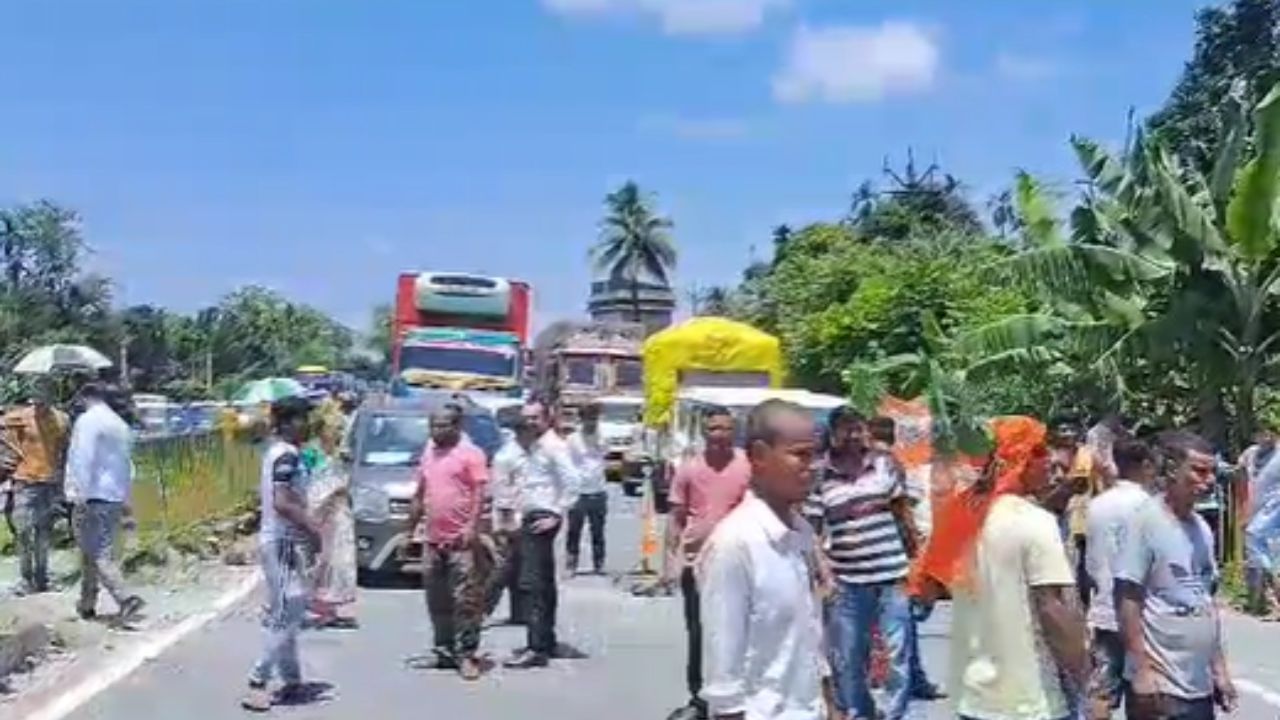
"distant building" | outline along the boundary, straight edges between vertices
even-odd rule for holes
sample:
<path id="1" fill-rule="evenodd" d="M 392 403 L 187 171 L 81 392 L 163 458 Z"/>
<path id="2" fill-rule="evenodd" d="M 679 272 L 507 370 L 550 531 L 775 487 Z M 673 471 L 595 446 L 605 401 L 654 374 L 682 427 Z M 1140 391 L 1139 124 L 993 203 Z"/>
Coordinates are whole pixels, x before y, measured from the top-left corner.
<path id="1" fill-rule="evenodd" d="M 617 278 L 593 281 L 587 309 L 592 320 L 600 323 L 631 322 L 637 321 L 630 280 Z M 646 327 L 647 335 L 669 326 L 676 306 L 675 292 L 666 284 L 650 280 L 642 280 L 639 284 L 638 293 L 640 310 L 638 320 Z"/>

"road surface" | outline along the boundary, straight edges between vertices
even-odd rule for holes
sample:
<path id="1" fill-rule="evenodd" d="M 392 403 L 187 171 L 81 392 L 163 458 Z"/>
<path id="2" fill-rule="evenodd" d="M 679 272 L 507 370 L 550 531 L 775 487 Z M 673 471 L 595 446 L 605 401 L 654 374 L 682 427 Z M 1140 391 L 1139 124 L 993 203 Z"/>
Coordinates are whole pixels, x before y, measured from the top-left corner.
<path id="1" fill-rule="evenodd" d="M 412 670 L 404 661 L 430 646 L 430 629 L 420 591 L 405 589 L 366 589 L 359 600 L 359 630 L 312 632 L 303 635 L 302 656 L 307 679 L 316 684 L 317 698 L 310 704 L 274 710 L 276 716 L 313 719 L 421 720 L 427 718 L 482 720 L 541 717 L 559 720 L 660 720 L 686 697 L 683 687 L 684 639 L 679 598 L 641 599 L 630 597 L 607 577 L 579 576 L 561 587 L 560 640 L 581 651 L 581 659 L 555 661 L 551 668 L 533 671 L 494 670 L 477 683 L 465 683 L 453 673 Z M 178 717 L 193 720 L 242 717 L 237 705 L 247 670 L 257 655 L 260 640 L 253 607 L 245 607 L 223 620 L 206 626 L 121 682 L 99 694 L 70 716 L 75 720 L 132 720 L 149 717 Z M 1280 700 L 1280 627 L 1234 617 L 1228 624 L 1234 666 L 1246 685 L 1239 718 L 1277 718 Z M 611 497 L 609 570 L 620 574 L 634 563 L 640 535 L 636 501 L 617 496 Z M 924 628 L 922 645 L 927 666 L 935 680 L 946 680 L 947 609 L 941 608 Z M 524 642 L 520 628 L 494 627 L 485 632 L 482 649 L 499 661 Z M 911 717 L 929 720 L 953 717 L 946 702 L 914 706 Z"/>

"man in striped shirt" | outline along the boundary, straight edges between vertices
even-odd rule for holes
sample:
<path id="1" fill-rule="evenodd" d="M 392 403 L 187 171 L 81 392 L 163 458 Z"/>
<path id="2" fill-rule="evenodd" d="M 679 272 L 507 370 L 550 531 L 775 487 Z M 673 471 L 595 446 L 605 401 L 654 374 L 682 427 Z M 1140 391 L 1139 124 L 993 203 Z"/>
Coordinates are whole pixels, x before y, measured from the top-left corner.
<path id="1" fill-rule="evenodd" d="M 823 539 L 824 575 L 834 591 L 829 610 L 827 633 L 835 681 L 837 709 L 848 717 L 868 720 L 879 717 L 870 693 L 867 672 L 871 650 L 871 628 L 877 624 L 888 650 L 890 667 L 886 686 L 888 705 L 883 716 L 888 720 L 899 720 L 906 716 L 910 695 L 909 678 L 911 613 L 904 585 L 915 539 L 910 502 L 902 469 L 889 454 L 868 448 L 863 418 L 850 408 L 837 408 L 830 418 L 831 445 L 820 479 L 806 504 L 806 513 Z"/>

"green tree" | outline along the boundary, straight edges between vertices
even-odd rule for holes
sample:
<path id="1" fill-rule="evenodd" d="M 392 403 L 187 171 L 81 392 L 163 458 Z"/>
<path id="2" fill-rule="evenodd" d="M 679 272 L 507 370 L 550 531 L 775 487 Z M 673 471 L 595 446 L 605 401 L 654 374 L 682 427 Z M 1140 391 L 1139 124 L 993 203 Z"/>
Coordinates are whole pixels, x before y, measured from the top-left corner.
<path id="1" fill-rule="evenodd" d="M 83 273 L 80 265 L 85 251 L 78 215 L 47 200 L 0 210 L 0 348 L 6 365 L 31 348 L 49 342 L 83 342 L 109 352 L 115 347 L 116 330 L 111 311 L 111 289 L 109 281 L 100 276 Z"/>
<path id="2" fill-rule="evenodd" d="M 382 303 L 375 306 L 371 312 L 370 327 L 365 339 L 366 349 L 377 356 L 386 368 L 390 366 L 393 342 L 394 311 L 391 305 L 387 303 Z"/>
<path id="3" fill-rule="evenodd" d="M 962 184 L 954 176 L 943 172 L 937 164 L 931 164 L 922 171 L 918 169 L 913 153 L 909 148 L 905 165 L 901 171 L 893 170 L 886 159 L 882 172 L 888 183 L 885 189 L 879 190 L 870 182 L 864 182 L 854 194 L 846 222 L 852 226 L 860 237 L 872 240 L 904 241 L 910 239 L 918 241 L 945 234 L 981 235 L 983 230 L 978 213 L 964 196 Z"/>
<path id="4" fill-rule="evenodd" d="M 1280 195 L 1280 89 L 1277 85 L 1253 111 L 1253 122 L 1247 124 L 1238 94 L 1224 102 L 1225 136 L 1206 176 L 1193 163 L 1181 161 L 1157 139 L 1138 137 L 1126 157 L 1116 159 L 1088 140 L 1073 141 L 1086 173 L 1087 190 L 1072 214 L 1074 239 L 1039 243 L 1008 263 L 1021 278 L 1054 296 L 1060 318 L 1074 311 L 1085 319 L 1077 324 L 1105 342 L 1095 343 L 1090 365 L 1124 382 L 1127 366 L 1135 365 L 1158 377 L 1181 376 L 1197 399 L 1195 411 L 1204 433 L 1225 443 L 1229 421 L 1234 420 L 1233 441 L 1242 445 L 1252 434 L 1258 385 L 1264 379 L 1280 335 L 1280 315 L 1274 299 L 1280 287 L 1275 204 Z M 1052 228 L 1052 223 L 1031 223 L 1030 228 Z"/>
<path id="5" fill-rule="evenodd" d="M 600 240 L 592 250 L 593 263 L 597 272 L 606 273 L 611 280 L 625 281 L 629 285 L 634 320 L 641 321 L 640 284 L 647 279 L 669 286 L 678 255 L 670 235 L 673 223 L 655 211 L 649 198 L 644 195 L 634 181 L 628 181 L 622 187 L 605 197 L 606 214 L 602 224 Z"/>
<path id="6" fill-rule="evenodd" d="M 1207 175 L 1226 133 L 1219 110 L 1239 85 L 1244 87 L 1246 103 L 1253 104 L 1260 100 L 1280 78 L 1280 0 L 1233 0 L 1224 6 L 1204 8 L 1196 16 L 1196 43 L 1192 58 L 1187 64 L 1181 78 L 1164 107 L 1149 119 L 1147 126 L 1151 134 L 1172 153 Z"/>

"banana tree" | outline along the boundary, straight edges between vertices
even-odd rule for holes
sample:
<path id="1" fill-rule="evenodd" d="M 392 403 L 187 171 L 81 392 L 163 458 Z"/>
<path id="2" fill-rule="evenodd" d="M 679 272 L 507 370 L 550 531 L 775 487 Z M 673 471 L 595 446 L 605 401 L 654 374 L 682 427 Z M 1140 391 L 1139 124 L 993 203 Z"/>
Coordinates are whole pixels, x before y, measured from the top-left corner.
<path id="1" fill-rule="evenodd" d="M 1092 360 L 1093 367 L 1124 377 L 1119 359 L 1140 355 L 1162 361 L 1177 353 L 1190 359 L 1201 395 L 1202 422 L 1221 391 L 1234 391 L 1235 441 L 1243 442 L 1253 433 L 1255 393 L 1280 335 L 1270 316 L 1280 286 L 1276 202 L 1280 194 L 1280 84 L 1253 109 L 1252 134 L 1238 94 L 1223 109 L 1224 140 L 1209 176 L 1180 162 L 1158 144 L 1139 136 L 1121 159 L 1113 157 L 1088 140 L 1072 138 L 1087 179 L 1085 194 L 1071 216 L 1072 240 L 1059 238 L 1052 222 L 1023 222 L 1033 236 L 1029 249 L 1005 264 L 1013 274 L 1044 289 L 1056 313 L 1101 337 L 1113 337 Z"/>

